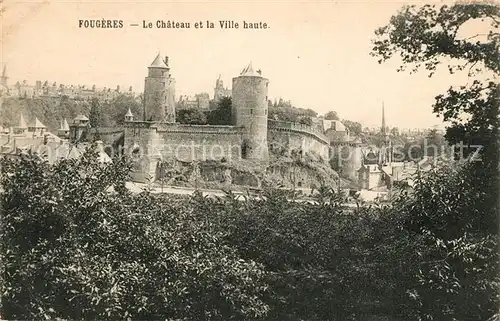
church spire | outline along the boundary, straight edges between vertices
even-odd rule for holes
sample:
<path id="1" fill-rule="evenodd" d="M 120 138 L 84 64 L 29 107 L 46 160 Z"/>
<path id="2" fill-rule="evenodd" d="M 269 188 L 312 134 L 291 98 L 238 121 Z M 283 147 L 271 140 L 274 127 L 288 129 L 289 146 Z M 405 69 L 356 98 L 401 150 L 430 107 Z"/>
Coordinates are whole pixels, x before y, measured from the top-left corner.
<path id="1" fill-rule="evenodd" d="M 3 70 L 0 79 L 1 84 L 5 85 L 6 86 L 7 86 L 8 76 L 7 77 L 6 65 L 4 64 Z"/>

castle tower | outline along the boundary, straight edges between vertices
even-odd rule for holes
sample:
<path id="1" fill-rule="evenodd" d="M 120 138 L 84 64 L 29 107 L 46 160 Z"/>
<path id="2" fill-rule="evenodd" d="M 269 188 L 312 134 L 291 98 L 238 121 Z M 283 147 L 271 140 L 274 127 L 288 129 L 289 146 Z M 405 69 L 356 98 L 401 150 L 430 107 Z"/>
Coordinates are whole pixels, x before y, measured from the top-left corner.
<path id="1" fill-rule="evenodd" d="M 0 83 L 5 86 L 8 87 L 8 80 L 9 76 L 8 78 L 6 70 L 6 65 L 4 65 L 4 66 L 1 77 L 0 78 Z"/>
<path id="2" fill-rule="evenodd" d="M 241 71 L 241 75 L 232 79 L 232 110 L 233 124 L 236 126 L 241 126 L 245 128 L 243 137 L 242 156 L 244 158 L 257 160 L 268 161 L 269 157 L 267 139 L 267 119 L 268 105 L 267 98 L 269 81 L 261 76 L 260 72 L 254 72 L 251 63 Z"/>
<path id="3" fill-rule="evenodd" d="M 163 60 L 159 53 L 148 68 L 148 75 L 145 79 L 144 100 L 144 116 L 146 121 L 175 122 L 175 79 L 171 78 L 170 72 L 170 68 L 168 65 L 168 56 Z"/>
<path id="4" fill-rule="evenodd" d="M 81 114 L 74 119 L 72 124 L 68 127 L 70 127 L 70 134 L 69 134 L 71 142 L 76 143 L 81 142 L 86 140 L 88 135 L 88 131 L 90 127 L 90 123 L 89 118 Z"/>
<path id="5" fill-rule="evenodd" d="M 348 141 L 332 141 L 330 151 L 330 163 L 333 169 L 337 171 L 343 177 L 348 178 L 353 181 L 358 181 L 358 170 L 362 167 L 363 157 L 362 147 L 362 142 L 358 137 L 354 140 Z"/>

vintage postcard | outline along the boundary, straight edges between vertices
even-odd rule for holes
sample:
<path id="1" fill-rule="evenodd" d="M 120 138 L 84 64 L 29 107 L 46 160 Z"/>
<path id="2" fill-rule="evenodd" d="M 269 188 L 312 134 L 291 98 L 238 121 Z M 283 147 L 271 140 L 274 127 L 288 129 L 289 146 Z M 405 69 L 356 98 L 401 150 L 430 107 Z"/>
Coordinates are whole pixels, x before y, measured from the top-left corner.
<path id="1" fill-rule="evenodd" d="M 406 1 L 159 1 L 14 0 L 0 2 L 1 25 L 0 78 L 0 211 L 1 319 L 114 320 L 287 320 L 324 321 L 499 320 L 498 192 L 500 33 L 500 6 L 498 2 Z"/>

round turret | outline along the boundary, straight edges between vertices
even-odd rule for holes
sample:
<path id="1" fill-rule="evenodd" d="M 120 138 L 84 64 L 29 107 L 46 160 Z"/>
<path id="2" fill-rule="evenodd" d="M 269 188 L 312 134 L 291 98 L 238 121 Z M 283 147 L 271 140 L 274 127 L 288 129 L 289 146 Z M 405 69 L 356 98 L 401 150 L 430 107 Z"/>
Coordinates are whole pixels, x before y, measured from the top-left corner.
<path id="1" fill-rule="evenodd" d="M 235 126 L 244 127 L 243 143 L 242 150 L 242 157 L 248 159 L 268 161 L 269 157 L 267 139 L 267 123 L 268 103 L 267 98 L 269 81 L 261 76 L 260 71 L 254 72 L 251 63 L 241 72 L 240 76 L 233 78 L 232 89 L 232 111 L 233 123 Z"/>
<path id="2" fill-rule="evenodd" d="M 170 74 L 170 68 L 168 65 L 168 56 L 164 60 L 159 53 L 148 68 L 148 75 L 145 79 L 144 100 L 145 116 L 145 120 L 150 121 L 158 121 L 175 122 L 175 79 L 172 78 Z"/>

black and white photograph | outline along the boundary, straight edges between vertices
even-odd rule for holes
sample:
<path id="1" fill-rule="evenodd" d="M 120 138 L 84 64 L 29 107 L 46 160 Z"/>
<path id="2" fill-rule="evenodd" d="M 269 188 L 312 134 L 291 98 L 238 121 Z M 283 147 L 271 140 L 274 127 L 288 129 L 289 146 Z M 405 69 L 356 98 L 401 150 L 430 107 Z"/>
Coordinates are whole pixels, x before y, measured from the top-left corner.
<path id="1" fill-rule="evenodd" d="M 0 8 L 0 320 L 325 321 L 500 321 L 499 149 L 500 97 L 500 1 L 378 0 L 304 1 L 72 0 L 2 0 Z"/>

